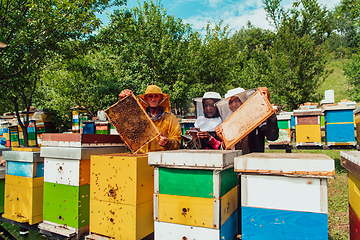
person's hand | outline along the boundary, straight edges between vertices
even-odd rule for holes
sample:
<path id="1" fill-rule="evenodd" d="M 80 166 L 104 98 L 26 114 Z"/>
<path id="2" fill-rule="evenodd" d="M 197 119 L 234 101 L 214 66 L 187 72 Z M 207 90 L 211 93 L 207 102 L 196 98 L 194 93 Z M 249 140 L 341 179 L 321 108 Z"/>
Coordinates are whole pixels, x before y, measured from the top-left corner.
<path id="1" fill-rule="evenodd" d="M 223 129 L 221 125 L 217 127 L 216 126 L 215 131 L 217 135 L 220 139 L 222 142 L 223 138 L 222 137 Z"/>
<path id="2" fill-rule="evenodd" d="M 126 90 L 122 90 L 119 95 L 120 100 L 121 99 L 127 96 L 131 95 L 132 91 L 128 89 L 124 89 Z"/>
<path id="3" fill-rule="evenodd" d="M 207 139 L 208 141 L 211 137 L 211 136 L 208 132 L 204 131 L 199 132 L 197 134 L 198 138 L 203 139 Z"/>
<path id="4" fill-rule="evenodd" d="M 162 135 L 164 134 L 160 132 L 159 141 L 158 143 L 159 145 L 164 147 L 168 142 L 170 140 L 164 135 Z"/>
<path id="5" fill-rule="evenodd" d="M 265 87 L 259 87 L 258 89 L 262 94 L 266 95 L 266 98 L 267 96 L 269 103 L 270 101 L 270 94 L 267 88 Z"/>

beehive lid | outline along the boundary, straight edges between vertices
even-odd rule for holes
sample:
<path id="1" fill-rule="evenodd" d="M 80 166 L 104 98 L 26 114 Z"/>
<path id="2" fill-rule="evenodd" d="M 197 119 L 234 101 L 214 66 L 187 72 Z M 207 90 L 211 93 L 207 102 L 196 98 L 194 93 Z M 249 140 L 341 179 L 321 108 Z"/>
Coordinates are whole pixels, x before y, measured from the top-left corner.
<path id="1" fill-rule="evenodd" d="M 242 156 L 236 157 L 234 161 L 234 170 L 239 173 L 256 174 L 263 174 L 278 175 L 300 177 L 308 177 L 331 178 L 335 177 L 335 167 L 333 159 L 324 154 L 313 154 L 291 153 L 253 153 Z"/>
<path id="2" fill-rule="evenodd" d="M 148 161 L 149 165 L 159 166 L 163 167 L 186 168 L 199 168 L 214 169 L 218 168 L 222 169 L 233 165 L 234 161 L 234 158 L 241 155 L 241 150 L 198 150 L 182 149 L 178 150 L 155 152 L 148 153 Z"/>
<path id="3" fill-rule="evenodd" d="M 222 138 L 226 149 L 230 149 L 238 142 L 246 136 L 253 130 L 274 113 L 276 110 L 272 108 L 267 98 L 264 94 L 259 91 L 257 91 L 243 104 L 234 112 L 221 124 L 223 131 Z"/>
<path id="4" fill-rule="evenodd" d="M 360 112 L 360 106 L 358 107 L 354 110 L 354 114 L 356 114 Z"/>
<path id="5" fill-rule="evenodd" d="M 41 157 L 40 156 L 40 152 L 36 152 L 18 151 L 5 151 L 7 152 L 3 152 L 2 160 L 11 161 L 31 162 L 43 162 L 43 158 Z"/>
<path id="6" fill-rule="evenodd" d="M 277 115 L 277 120 L 291 120 L 291 115 Z"/>
<path id="7" fill-rule="evenodd" d="M 320 115 L 322 114 L 321 109 L 311 109 L 307 110 L 294 110 L 293 112 L 294 114 L 292 115 L 297 116 L 305 116 Z"/>
<path id="8" fill-rule="evenodd" d="M 91 154 L 92 155 L 99 155 L 117 153 L 121 153 L 126 152 L 126 147 L 124 146 L 115 146 L 111 147 L 81 147 L 77 148 L 69 147 L 41 147 L 41 152 L 40 156 L 44 158 L 51 158 L 68 159 L 79 160 L 86 159 L 90 159 Z"/>
<path id="9" fill-rule="evenodd" d="M 360 151 L 340 151 L 341 161 L 341 165 L 356 176 L 356 177 L 360 178 Z"/>
<path id="10" fill-rule="evenodd" d="M 57 147 L 95 147 L 116 146 L 124 146 L 124 143 L 118 135 L 94 134 L 88 134 L 66 133 L 44 133 L 42 139 L 41 147 L 46 147 L 50 146 Z"/>
<path id="11" fill-rule="evenodd" d="M 5 179 L 6 170 L 4 169 L 6 169 L 5 166 L 0 166 L 0 179 Z"/>
<path id="12" fill-rule="evenodd" d="M 4 152 L 13 150 L 10 148 L 0 148 L 0 156 L 2 156 Z"/>
<path id="13" fill-rule="evenodd" d="M 323 108 L 322 112 L 328 111 L 339 110 L 354 110 L 355 108 L 355 106 L 353 105 L 338 105 L 334 106 L 328 106 Z"/>
<path id="14" fill-rule="evenodd" d="M 133 94 L 132 94 L 120 100 L 115 104 L 106 109 L 105 113 L 109 120 L 128 147 L 132 153 L 136 153 L 139 149 L 154 139 L 159 136 L 160 133 L 152 121 Z"/>

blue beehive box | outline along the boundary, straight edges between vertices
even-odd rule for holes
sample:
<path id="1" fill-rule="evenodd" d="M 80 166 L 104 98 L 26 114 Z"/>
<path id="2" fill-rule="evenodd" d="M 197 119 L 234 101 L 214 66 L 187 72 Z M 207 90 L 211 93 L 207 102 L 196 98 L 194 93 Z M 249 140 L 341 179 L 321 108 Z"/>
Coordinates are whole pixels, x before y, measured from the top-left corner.
<path id="1" fill-rule="evenodd" d="M 350 145 L 355 146 L 355 134 L 354 125 L 355 127 L 353 110 L 355 109 L 355 105 L 338 105 L 336 106 L 332 106 L 323 108 L 324 117 L 325 121 L 325 133 L 326 145 L 330 146 L 343 145 Z"/>

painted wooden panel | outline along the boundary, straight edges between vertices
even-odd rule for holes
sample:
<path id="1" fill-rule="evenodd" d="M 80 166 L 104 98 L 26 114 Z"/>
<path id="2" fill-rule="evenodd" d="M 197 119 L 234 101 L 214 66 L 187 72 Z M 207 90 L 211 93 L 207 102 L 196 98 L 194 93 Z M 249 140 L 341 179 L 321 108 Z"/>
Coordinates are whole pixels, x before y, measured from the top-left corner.
<path id="1" fill-rule="evenodd" d="M 43 218 L 43 177 L 39 178 L 30 178 L 8 175 L 6 175 L 4 211 L 3 217 L 12 220 L 23 223 L 27 222 L 31 225 L 41 222 Z"/>
<path id="2" fill-rule="evenodd" d="M 360 113 L 356 114 L 355 116 L 356 132 L 356 139 L 358 144 L 360 144 Z"/>
<path id="3" fill-rule="evenodd" d="M 290 129 L 290 120 L 279 120 L 278 118 L 277 122 L 279 129 Z"/>
<path id="4" fill-rule="evenodd" d="M 296 125 L 309 125 L 320 124 L 320 120 L 319 118 L 321 117 L 317 116 L 299 116 L 297 117 L 296 118 Z"/>
<path id="5" fill-rule="evenodd" d="M 159 193 L 163 194 L 187 196 L 209 198 L 213 198 L 213 171 L 209 170 L 187 169 L 165 168 L 159 168 Z"/>
<path id="6" fill-rule="evenodd" d="M 241 205 L 247 207 L 253 207 L 284 210 L 295 211 L 300 211 L 320 213 L 328 213 L 327 192 L 327 183 L 326 179 L 289 177 L 279 176 L 253 175 L 241 175 Z"/>
<path id="7" fill-rule="evenodd" d="M 164 194 L 187 196 L 208 198 L 212 198 L 214 197 L 218 198 L 224 195 L 233 188 L 237 185 L 237 176 L 233 168 L 231 168 L 221 171 L 204 170 L 196 169 L 187 169 L 165 168 L 159 168 L 159 193 Z M 218 189 L 214 186 L 217 182 L 221 184 L 217 187 Z"/>
<path id="8" fill-rule="evenodd" d="M 358 216 L 360 216 L 360 179 L 358 178 L 350 172 L 348 172 L 348 183 L 349 199 L 349 203 L 352 208 L 357 215 Z"/>
<path id="9" fill-rule="evenodd" d="M 3 213 L 4 211 L 4 200 L 5 194 L 4 196 L 5 188 L 5 179 L 0 179 L 0 213 Z"/>
<path id="10" fill-rule="evenodd" d="M 360 178 L 360 151 L 340 151 L 341 161 L 341 165 L 353 174 L 358 178 Z"/>
<path id="11" fill-rule="evenodd" d="M 83 126 L 83 133 L 86 134 L 95 134 L 95 126 L 94 122 L 82 122 Z"/>
<path id="12" fill-rule="evenodd" d="M 328 239 L 328 223 L 327 214 L 295 211 L 287 211 L 281 210 L 260 208 L 242 207 L 241 212 L 241 217 L 242 221 L 241 226 L 243 240 L 257 240 L 268 239 L 272 240 L 287 239 L 291 240 L 296 239 L 313 239 L 311 240 L 320 239 L 318 240 Z"/>
<path id="13" fill-rule="evenodd" d="M 353 240 L 360 240 L 360 222 L 359 218 L 354 211 L 350 205 L 349 208 L 349 225 L 350 239 Z"/>
<path id="14" fill-rule="evenodd" d="M 316 124 L 318 125 L 297 125 L 295 126 L 296 132 L 296 143 L 321 143 L 321 131 L 320 124 Z"/>
<path id="15" fill-rule="evenodd" d="M 73 147 L 80 147 L 103 146 L 123 146 L 124 144 L 120 137 L 116 135 L 110 135 L 88 134 L 77 134 L 69 133 L 71 134 L 57 133 L 44 133 L 43 136 L 43 141 L 42 146 L 50 146 Z"/>
<path id="16" fill-rule="evenodd" d="M 261 91 L 257 91 L 243 104 L 224 121 L 221 125 L 223 130 L 222 135 L 223 143 L 226 149 L 230 149 L 238 142 L 250 133 L 254 129 L 258 126 L 273 114 L 276 110 L 272 108 L 265 94 Z"/>
<path id="17" fill-rule="evenodd" d="M 56 158 L 76 160 L 86 159 L 90 159 L 90 156 L 95 155 L 99 155 L 115 153 L 121 153 L 126 152 L 126 148 L 123 146 L 116 146 L 112 147 L 41 147 L 41 157 L 52 158 Z"/>
<path id="18" fill-rule="evenodd" d="M 350 122 L 354 122 L 354 118 L 353 111 L 354 107 L 351 107 L 347 109 L 340 109 L 336 110 L 336 108 L 326 107 L 324 113 L 325 123 L 335 123 Z"/>
<path id="19" fill-rule="evenodd" d="M 78 229 L 83 227 L 89 224 L 89 205 L 90 185 L 76 186 L 72 186 L 61 184 L 56 184 L 52 183 L 44 182 L 44 189 L 43 212 L 43 219 L 51 222 L 72 227 Z"/>
<path id="20" fill-rule="evenodd" d="M 290 175 L 297 176 L 314 176 L 322 178 L 333 177 L 335 176 L 335 163 L 333 159 L 324 154 L 314 154 L 292 153 L 253 153 L 237 157 L 236 156 L 234 164 L 236 172 L 245 173 L 272 174 L 290 176 Z"/>
<path id="21" fill-rule="evenodd" d="M 154 168 L 149 166 L 147 155 L 134 154 L 111 154 L 107 155 L 95 155 L 91 156 L 91 174 L 90 179 L 91 185 L 90 190 L 92 199 L 95 199 L 110 202 L 134 205 L 146 202 L 152 200 L 154 189 Z"/>
<path id="22" fill-rule="evenodd" d="M 214 229 L 192 226 L 155 221 L 155 239 L 158 240 L 180 239 L 203 240 L 203 239 L 210 240 L 232 240 L 237 232 L 238 226 L 238 216 L 236 210 L 227 221 L 223 225 L 220 229 Z"/>
<path id="23" fill-rule="evenodd" d="M 209 228 L 217 228 L 220 226 L 214 227 L 213 224 L 213 219 L 214 215 L 213 210 L 214 206 L 213 199 L 195 197 L 179 196 L 160 194 L 158 196 L 158 213 L 159 221 L 180 224 L 185 225 L 202 227 Z"/>
<path id="24" fill-rule="evenodd" d="M 45 170 L 44 181 L 47 182 L 56 183 L 75 186 L 79 186 L 86 185 L 90 183 L 90 159 L 80 160 L 72 160 L 66 159 L 66 160 L 55 158 L 45 158 Z"/>
<path id="25" fill-rule="evenodd" d="M 148 115 L 145 110 L 140 104 L 139 100 L 134 96 L 136 95 L 132 94 L 120 100 L 116 103 L 108 108 L 104 111 L 107 117 L 110 122 L 115 128 L 132 153 L 136 153 L 140 148 L 148 143 L 160 135 L 160 133 Z"/>
<path id="26" fill-rule="evenodd" d="M 33 148 L 29 148 L 30 151 L 21 151 L 20 150 L 16 148 L 17 149 L 13 149 L 13 151 L 7 151 L 3 153 L 3 160 L 12 161 L 31 162 L 44 162 L 43 157 L 40 156 L 40 152 L 35 152 L 31 151 Z M 39 148 L 34 148 L 36 149 L 38 149 Z"/>
<path id="27" fill-rule="evenodd" d="M 153 213 L 153 204 L 152 200 L 143 203 L 138 205 L 132 205 L 112 203 L 93 199 L 90 199 L 90 232 L 118 239 L 129 239 L 140 240 L 154 231 Z"/>
<path id="28" fill-rule="evenodd" d="M 193 167 L 205 169 L 206 168 L 210 169 L 219 168 L 224 168 L 233 164 L 234 158 L 241 155 L 241 150 L 219 150 L 215 151 L 211 150 L 196 150 L 182 149 L 180 150 L 163 151 L 155 152 L 148 152 L 150 166 L 151 165 L 162 166 L 166 167 L 167 166 L 183 168 L 189 167 Z"/>
<path id="29" fill-rule="evenodd" d="M 237 208 L 237 187 L 235 187 L 220 199 L 214 199 L 194 197 L 159 194 L 155 194 L 155 201 L 157 201 L 155 211 L 158 209 L 158 213 L 154 214 L 158 217 L 158 221 L 194 226 L 219 229 L 229 218 Z"/>
<path id="30" fill-rule="evenodd" d="M 205 239 L 208 240 L 220 240 L 220 230 L 201 227 L 191 226 L 171 223 L 163 222 L 155 222 L 155 239 L 158 240 L 182 239 L 201 240 Z"/>
<path id="31" fill-rule="evenodd" d="M 7 161 L 6 166 L 6 173 L 10 175 L 11 175 L 34 178 L 35 177 L 43 177 L 44 175 L 44 163 L 42 162 L 25 162 L 11 161 Z"/>
<path id="32" fill-rule="evenodd" d="M 354 124 L 352 123 L 332 124 L 327 123 L 325 128 L 326 136 L 325 134 L 327 144 L 334 145 L 337 143 L 347 143 L 350 145 L 355 145 L 355 141 Z"/>

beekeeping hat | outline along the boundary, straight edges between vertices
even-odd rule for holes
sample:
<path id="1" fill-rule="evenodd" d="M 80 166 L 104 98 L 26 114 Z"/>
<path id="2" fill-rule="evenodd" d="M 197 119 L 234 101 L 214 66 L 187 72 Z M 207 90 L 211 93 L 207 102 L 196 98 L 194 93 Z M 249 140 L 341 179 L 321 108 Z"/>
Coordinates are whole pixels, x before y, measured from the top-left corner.
<path id="1" fill-rule="evenodd" d="M 205 116 L 203 106 L 203 99 L 213 99 L 215 102 L 215 104 L 222 99 L 220 94 L 216 92 L 208 92 L 204 93 L 203 97 L 194 98 L 193 100 L 196 110 L 196 117 Z M 228 113 L 227 112 L 225 113 L 221 107 L 216 106 L 219 112 L 221 119 L 224 120 Z"/>
<path id="2" fill-rule="evenodd" d="M 225 93 L 225 98 L 220 101 L 216 103 L 216 107 L 217 106 L 224 109 L 224 111 L 226 111 L 232 113 L 232 112 L 229 107 L 229 102 L 230 98 L 234 96 L 239 98 L 242 103 L 244 103 L 249 97 L 255 93 L 257 89 L 253 89 L 247 90 L 244 89 L 239 87 L 240 88 L 235 88 L 227 91 L 226 95 Z"/>
<path id="3" fill-rule="evenodd" d="M 145 97 L 146 95 L 151 94 L 158 94 L 162 96 L 162 98 L 160 101 L 158 106 L 164 107 L 163 108 L 165 112 L 169 112 L 171 111 L 170 104 L 170 96 L 171 95 L 162 93 L 161 89 L 156 85 L 149 85 L 146 89 L 145 93 L 141 95 L 138 96 L 140 103 L 145 110 L 150 105 L 146 102 Z"/>

